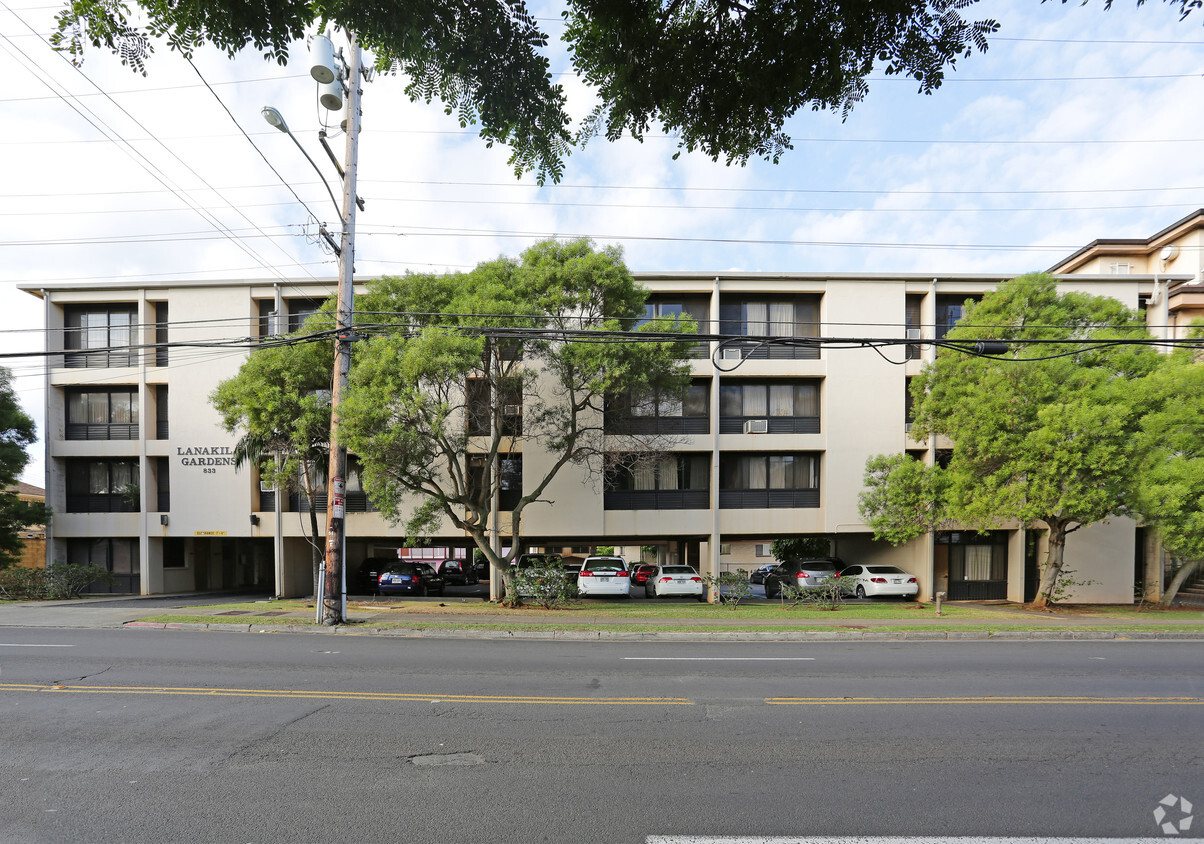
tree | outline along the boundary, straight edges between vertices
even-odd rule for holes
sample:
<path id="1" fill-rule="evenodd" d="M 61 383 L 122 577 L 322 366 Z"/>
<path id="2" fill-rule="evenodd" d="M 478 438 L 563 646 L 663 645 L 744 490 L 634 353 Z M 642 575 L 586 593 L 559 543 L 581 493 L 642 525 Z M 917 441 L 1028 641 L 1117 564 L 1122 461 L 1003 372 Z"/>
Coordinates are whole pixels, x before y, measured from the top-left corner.
<path id="1" fill-rule="evenodd" d="M 616 247 L 595 251 L 586 240 L 561 243 L 547 241 L 529 248 L 519 260 L 497 259 L 466 273 L 383 278 L 373 282 L 356 307 L 365 322 L 356 331 L 371 336 L 357 345 L 347 398 L 342 407 L 341 429 L 349 447 L 362 462 L 364 491 L 388 518 L 404 522 L 409 536 L 428 534 L 441 518 L 465 532 L 491 564 L 502 571 L 511 599 L 509 564 L 522 549 L 522 516 L 527 507 L 543 501 L 549 484 L 567 464 L 583 466 L 600 480 L 607 460 L 620 455 L 653 453 L 664 442 L 634 435 L 606 439 L 603 424 L 605 398 L 616 393 L 681 398 L 688 385 L 688 341 L 635 342 L 627 329 L 643 314 L 644 290 L 633 282 Z M 491 533 L 502 508 L 510 514 L 511 551 L 503 557 L 493 545 Z M 678 326 L 654 326 L 683 333 L 695 329 L 689 320 Z"/>
<path id="2" fill-rule="evenodd" d="M 1143 405 L 1135 385 L 1158 366 L 1160 355 L 1146 344 L 1114 344 L 1109 341 L 1149 339 L 1140 316 L 1113 299 L 1075 292 L 1059 293 L 1053 277 L 1035 273 L 1002 284 L 978 303 L 967 303 L 967 312 L 947 339 L 1007 340 L 1012 350 L 998 357 L 942 349 L 911 386 L 916 408 L 912 434 L 920 438 L 943 433 L 955 442 L 951 461 L 943 471 L 921 470 L 899 459 L 891 467 L 872 460 L 870 466 L 886 472 L 876 479 L 867 470 L 868 497 L 863 497 L 863 516 L 889 528 L 891 541 L 903 540 L 940 516 L 982 531 L 1014 519 L 1027 526 L 1042 522 L 1049 536 L 1036 606 L 1046 606 L 1062 570 L 1067 535 L 1084 526 L 1132 512 L 1133 483 L 1140 461 L 1139 431 Z"/>
<path id="3" fill-rule="evenodd" d="M 275 487 L 277 496 L 298 488 L 307 497 L 315 595 L 317 595 L 318 572 L 324 559 L 325 527 L 319 525 L 315 504 L 329 451 L 331 410 L 329 398 L 333 352 L 329 343 L 300 341 L 331 318 L 314 315 L 301 330 L 283 342 L 269 341 L 252 352 L 236 376 L 221 382 L 209 397 L 227 432 L 241 434 L 235 450 L 237 465 L 249 464 L 258 467 L 261 479 Z"/>
<path id="4" fill-rule="evenodd" d="M 774 558 L 780 562 L 793 559 L 828 556 L 832 547 L 828 537 L 820 535 L 805 535 L 793 537 L 776 539 L 771 542 L 771 552 Z"/>
<path id="5" fill-rule="evenodd" d="M 859 495 L 859 509 L 866 522 L 874 531 L 875 539 L 888 541 L 896 545 L 901 545 L 938 528 L 945 520 L 945 503 L 943 499 L 944 475 L 940 466 L 930 466 L 906 454 L 874 456 L 867 461 L 864 482 L 865 490 Z"/>
<path id="6" fill-rule="evenodd" d="M 21 501 L 15 492 L 7 491 L 16 484 L 30 459 L 26 449 L 37 440 L 35 423 L 21 408 L 11 382 L 12 372 L 0 366 L 0 570 L 18 561 L 23 544 L 19 534 L 21 528 L 33 524 L 44 524 L 47 519 L 47 510 L 42 503 Z"/>
<path id="7" fill-rule="evenodd" d="M 1161 603 L 1169 606 L 1180 588 L 1194 572 L 1199 571 L 1204 554 L 1204 441 L 1201 437 L 1201 425 L 1204 418 L 1204 370 L 1194 350 L 1180 350 L 1169 356 L 1162 367 L 1147 379 L 1145 395 L 1150 409 L 1142 420 L 1141 445 L 1143 464 L 1138 479 L 1138 509 L 1144 519 L 1157 526 L 1163 547 L 1178 563 L 1174 578 L 1164 591 Z"/>
<path id="8" fill-rule="evenodd" d="M 867 94 L 866 78 L 879 62 L 885 73 L 913 77 L 923 93 L 937 89 L 958 58 L 987 49 L 986 36 L 999 28 L 994 20 L 968 21 L 961 16 L 974 0 L 750 0 L 660 0 L 644 3 L 568 0 L 564 39 L 576 72 L 594 89 L 599 102 L 576 139 L 582 140 L 600 131 L 613 140 L 627 131 L 640 140 L 655 121 L 684 148 L 742 164 L 755 155 L 775 161 L 791 144 L 782 124 L 801 107 L 848 111 Z M 354 32 L 381 72 L 398 71 L 407 78 L 406 93 L 413 99 L 438 100 L 465 125 L 479 121 L 484 141 L 509 144 L 516 173 L 538 169 L 540 179 L 559 178 L 572 141 L 563 86 L 552 84 L 548 60 L 541 52 L 549 40 L 522 0 L 480 3 L 469 0 L 388 0 L 372 3 L 289 0 L 183 0 L 167 3 L 156 0 L 71 0 L 58 16 L 52 43 L 81 63 L 85 43 L 111 50 L 136 71 L 144 73 L 156 37 L 186 55 L 207 42 L 232 55 L 250 43 L 268 59 L 285 64 L 290 46 L 316 27 L 330 25 Z M 144 29 L 129 13 L 131 4 L 146 18 Z"/>

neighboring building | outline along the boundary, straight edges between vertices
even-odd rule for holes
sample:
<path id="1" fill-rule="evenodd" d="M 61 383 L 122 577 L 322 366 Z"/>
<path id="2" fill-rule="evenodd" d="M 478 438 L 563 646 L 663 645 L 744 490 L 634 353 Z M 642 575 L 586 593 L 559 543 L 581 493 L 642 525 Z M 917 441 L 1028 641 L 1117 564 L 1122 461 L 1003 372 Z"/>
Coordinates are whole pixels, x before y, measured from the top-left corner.
<path id="1" fill-rule="evenodd" d="M 633 559 L 651 545 L 661 561 L 688 562 L 704 570 L 751 569 L 765 561 L 772 538 L 805 534 L 833 535 L 833 553 L 848 561 L 895 563 L 919 577 L 922 596 L 1024 600 L 1035 592 L 1038 535 L 1008 524 L 985 536 L 949 530 L 897 548 L 873 540 L 856 507 L 865 463 L 869 456 L 906 450 L 931 461 L 951 443 L 911 439 L 907 383 L 935 353 L 929 345 L 898 346 L 893 366 L 871 349 L 759 345 L 762 336 L 940 338 L 957 321 L 967 298 L 979 297 L 1008 277 L 998 275 L 638 272 L 635 277 L 651 291 L 649 317 L 688 313 L 704 328 L 749 338 L 712 361 L 714 350 L 701 343 L 692 365 L 693 386 L 684 403 L 650 408 L 614 400 L 606 419 L 674 434 L 681 443 L 669 460 L 601 482 L 567 466 L 546 491 L 553 504 L 530 505 L 523 515 L 525 544 L 582 556 L 599 545 L 618 546 Z M 180 281 L 22 286 L 44 300 L 49 357 L 46 385 L 47 490 L 53 518 L 46 559 L 104 563 L 117 577 L 116 591 L 148 594 L 260 585 L 281 595 L 310 594 L 310 555 L 302 497 L 262 488 L 254 471 L 233 467 L 236 437 L 225 433 L 207 397 L 220 381 L 235 374 L 246 354 L 203 345 L 292 330 L 335 289 L 329 281 Z M 1131 307 L 1143 307 L 1156 336 L 1180 335 L 1190 317 L 1204 310 L 1199 292 L 1204 239 L 1204 209 L 1145 241 L 1096 241 L 1054 268 L 1066 287 L 1113 297 Z M 1131 603 L 1136 572 L 1161 564 L 1142 531 L 1127 519 L 1076 531 L 1067 552 L 1068 564 L 1090 556 L 1093 585 L 1078 590 L 1077 601 Z M 372 556 L 396 556 L 405 536 L 374 511 L 351 470 L 347 485 L 347 565 Z M 511 493 L 521 489 L 524 467 L 543 467 L 548 455 L 529 442 L 503 463 Z M 449 527 L 431 538 L 434 546 L 465 548 L 468 541 Z M 506 404 L 512 425 L 521 432 L 521 406 Z"/>
<path id="2" fill-rule="evenodd" d="M 19 533 L 23 546 L 21 555 L 16 565 L 28 568 L 44 568 L 46 564 L 46 525 L 37 524 L 24 526 Z M 20 481 L 13 487 L 8 488 L 6 492 L 15 492 L 20 501 L 45 503 L 45 489 Z"/>

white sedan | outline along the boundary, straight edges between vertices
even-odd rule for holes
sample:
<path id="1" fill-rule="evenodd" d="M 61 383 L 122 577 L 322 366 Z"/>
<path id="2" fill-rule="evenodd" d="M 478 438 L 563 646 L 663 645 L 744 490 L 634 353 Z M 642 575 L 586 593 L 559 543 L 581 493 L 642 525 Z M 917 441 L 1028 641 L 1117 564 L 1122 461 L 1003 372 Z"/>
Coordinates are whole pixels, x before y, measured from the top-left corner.
<path id="1" fill-rule="evenodd" d="M 917 578 L 895 566 L 885 565 L 855 565 L 844 568 L 840 574 L 841 578 L 849 578 L 855 581 L 854 594 L 859 598 L 878 596 L 888 596 L 913 597 L 918 594 L 918 585 Z"/>
<path id="2" fill-rule="evenodd" d="M 589 597 L 599 595 L 614 595 L 630 598 L 630 571 L 624 558 L 620 556 L 590 556 L 585 559 L 578 574 L 577 583 L 578 591 L 581 597 Z"/>
<path id="3" fill-rule="evenodd" d="M 657 598 L 673 596 L 695 597 L 700 601 L 705 601 L 705 591 L 703 582 L 697 571 L 690 566 L 676 565 L 662 566 L 647 578 L 645 585 L 645 594 L 647 598 Z"/>

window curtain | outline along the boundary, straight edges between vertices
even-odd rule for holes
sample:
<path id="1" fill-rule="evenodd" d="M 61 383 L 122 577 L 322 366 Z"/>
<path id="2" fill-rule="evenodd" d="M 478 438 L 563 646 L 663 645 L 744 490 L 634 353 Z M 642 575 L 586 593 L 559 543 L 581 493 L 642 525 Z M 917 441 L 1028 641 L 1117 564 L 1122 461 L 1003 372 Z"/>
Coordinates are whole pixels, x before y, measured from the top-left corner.
<path id="1" fill-rule="evenodd" d="M 766 336 L 770 335 L 769 312 L 769 305 L 765 303 L 754 303 L 745 303 L 746 336 Z"/>
<path id="2" fill-rule="evenodd" d="M 648 462 L 642 462 L 632 469 L 633 489 L 638 490 L 656 490 L 656 468 L 655 464 Z"/>
<path id="3" fill-rule="evenodd" d="M 768 409 L 768 385 L 745 384 L 743 388 L 743 415 L 749 417 L 763 417 L 767 415 Z"/>
<path id="4" fill-rule="evenodd" d="M 789 337 L 796 336 L 795 329 L 795 310 L 793 302 L 769 303 L 770 334 L 774 336 L 784 336 Z"/>
<path id="5" fill-rule="evenodd" d="M 795 389 L 789 384 L 774 384 L 769 386 L 769 415 L 777 417 L 787 417 L 795 415 Z"/>
<path id="6" fill-rule="evenodd" d="M 794 385 L 794 415 L 801 417 L 816 417 L 820 416 L 819 405 L 819 390 L 817 385 L 813 384 Z"/>
<path id="7" fill-rule="evenodd" d="M 659 489 L 664 490 L 675 490 L 679 488 L 678 469 L 678 463 L 676 458 L 666 458 L 659 461 L 658 470 L 658 475 Z"/>

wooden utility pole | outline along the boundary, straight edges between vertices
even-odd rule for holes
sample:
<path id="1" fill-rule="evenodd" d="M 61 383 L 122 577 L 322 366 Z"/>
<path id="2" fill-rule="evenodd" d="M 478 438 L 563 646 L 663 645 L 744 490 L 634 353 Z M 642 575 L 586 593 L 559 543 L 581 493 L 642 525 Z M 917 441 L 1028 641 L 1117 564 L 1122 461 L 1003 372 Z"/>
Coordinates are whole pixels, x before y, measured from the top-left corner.
<path id="1" fill-rule="evenodd" d="M 339 431 L 340 406 L 347 388 L 351 353 L 354 301 L 354 231 L 357 206 L 356 179 L 362 78 L 360 50 L 353 34 L 348 30 L 349 54 L 348 60 L 346 152 L 343 176 L 343 206 L 342 231 L 339 256 L 339 276 L 336 301 L 336 334 L 331 399 L 331 423 L 328 478 L 327 529 L 322 624 L 330 626 L 344 623 L 344 579 L 345 497 L 347 466 L 347 450 Z"/>

